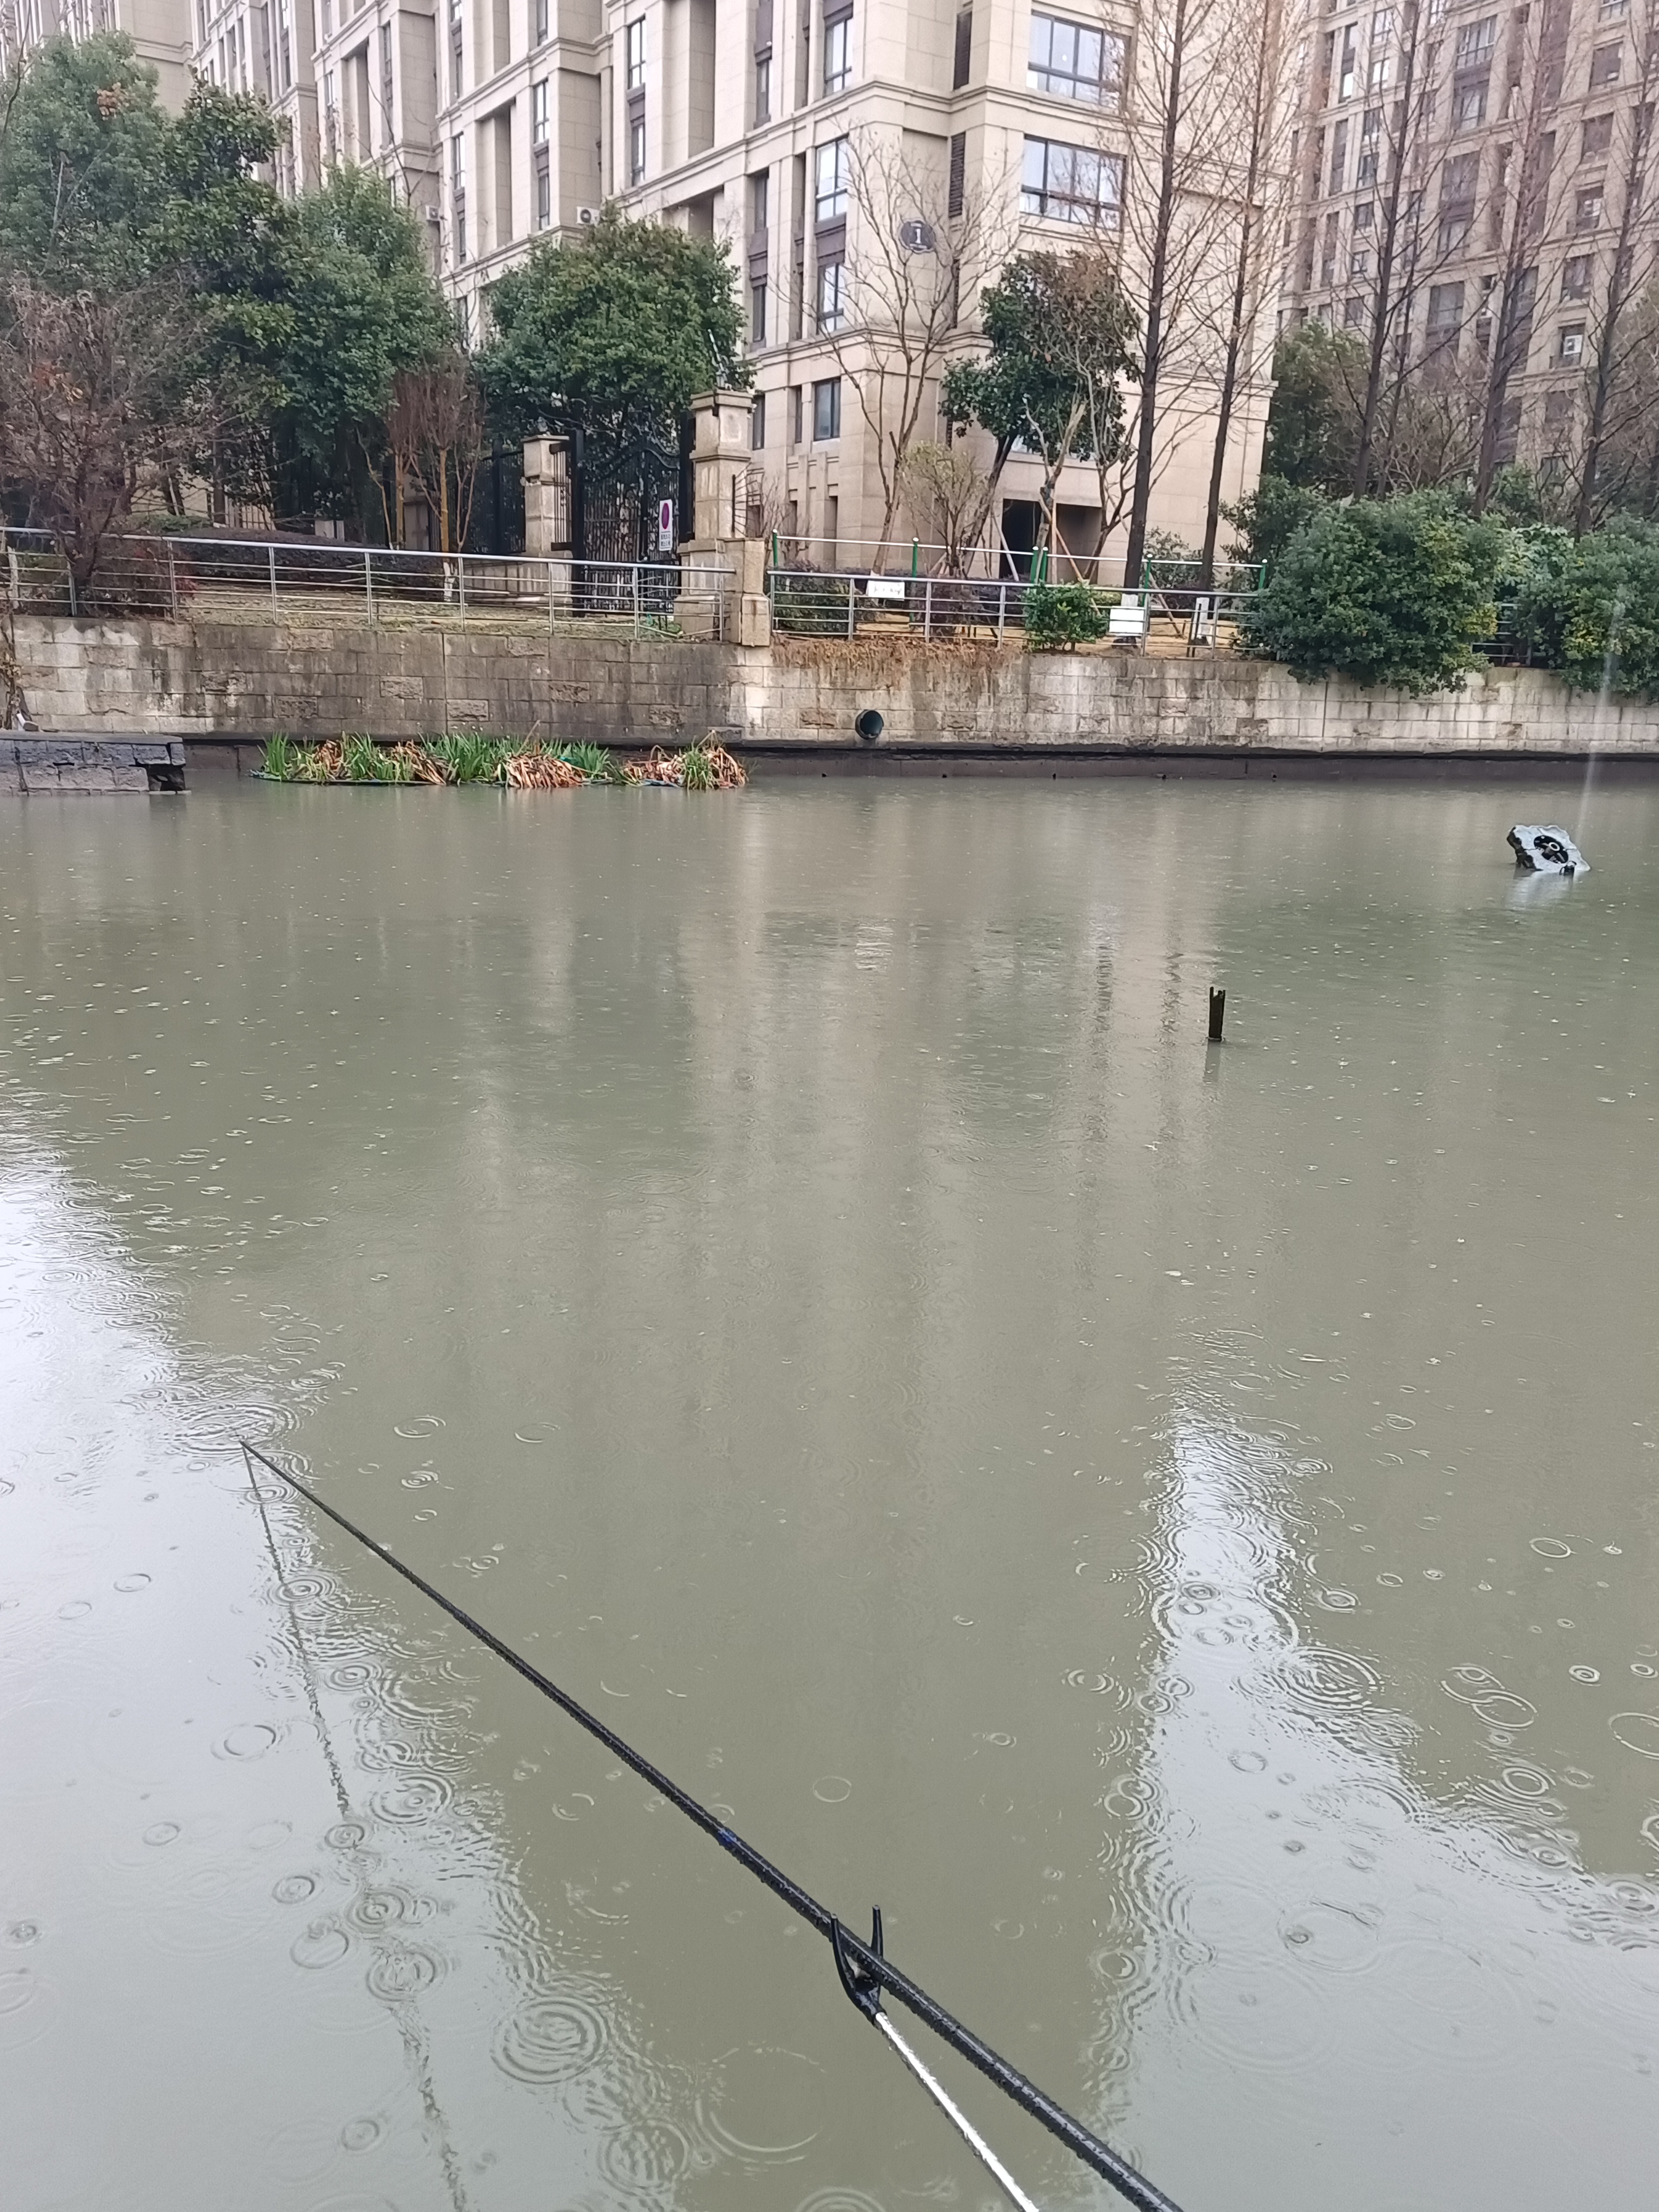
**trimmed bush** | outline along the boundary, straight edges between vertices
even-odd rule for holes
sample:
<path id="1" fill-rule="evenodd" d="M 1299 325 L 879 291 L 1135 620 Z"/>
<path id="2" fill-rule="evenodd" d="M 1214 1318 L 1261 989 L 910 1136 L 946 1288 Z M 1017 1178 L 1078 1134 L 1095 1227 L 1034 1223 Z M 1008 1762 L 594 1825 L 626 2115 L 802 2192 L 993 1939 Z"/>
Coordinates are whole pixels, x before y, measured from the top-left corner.
<path id="1" fill-rule="evenodd" d="M 1527 560 L 1517 599 L 1516 625 L 1535 659 L 1559 671 L 1576 690 L 1599 690 L 1605 683 L 1613 696 L 1659 697 L 1659 527 L 1621 517 L 1575 544 L 1563 531 L 1527 532 Z"/>
<path id="2" fill-rule="evenodd" d="M 1059 586 L 1033 585 L 1025 592 L 1024 612 L 1025 644 L 1031 652 L 1073 650 L 1078 645 L 1095 641 L 1106 634 L 1108 624 L 1108 598 L 1083 582 Z"/>
<path id="3" fill-rule="evenodd" d="M 1472 641 L 1492 635 L 1496 628 L 1495 582 L 1510 550 L 1510 534 L 1503 526 L 1462 515 L 1444 495 L 1428 491 L 1383 501 L 1358 501 L 1327 507 L 1297 529 L 1243 624 L 1247 650 L 1283 662 L 1304 678 L 1341 674 L 1370 686 L 1392 685 L 1419 694 L 1456 685 L 1474 660 Z"/>

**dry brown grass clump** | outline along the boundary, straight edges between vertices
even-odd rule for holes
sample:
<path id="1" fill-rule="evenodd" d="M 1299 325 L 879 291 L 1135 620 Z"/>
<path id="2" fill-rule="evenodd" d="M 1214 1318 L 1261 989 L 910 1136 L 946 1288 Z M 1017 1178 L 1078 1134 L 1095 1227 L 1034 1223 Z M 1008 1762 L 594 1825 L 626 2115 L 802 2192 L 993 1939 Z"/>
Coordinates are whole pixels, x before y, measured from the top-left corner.
<path id="1" fill-rule="evenodd" d="M 568 761 L 540 750 L 514 754 L 506 763 L 505 780 L 509 787 L 524 790 L 543 790 L 581 787 L 588 780 L 580 770 Z"/>
<path id="2" fill-rule="evenodd" d="M 746 772 L 742 764 L 712 734 L 679 753 L 669 754 L 656 746 L 644 760 L 634 759 L 623 763 L 623 777 L 629 783 L 672 784 L 689 790 L 726 790 L 739 788 L 747 783 Z"/>

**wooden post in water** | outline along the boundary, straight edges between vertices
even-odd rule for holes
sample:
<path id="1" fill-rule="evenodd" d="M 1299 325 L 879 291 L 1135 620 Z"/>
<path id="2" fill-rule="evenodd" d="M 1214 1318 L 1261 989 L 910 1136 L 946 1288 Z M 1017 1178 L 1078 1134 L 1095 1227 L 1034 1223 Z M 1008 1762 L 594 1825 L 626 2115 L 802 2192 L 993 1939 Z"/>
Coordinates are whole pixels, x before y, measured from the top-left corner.
<path id="1" fill-rule="evenodd" d="M 1225 990 L 1211 987 L 1209 995 L 1208 1040 L 1212 1042 L 1222 1042 L 1226 996 Z"/>

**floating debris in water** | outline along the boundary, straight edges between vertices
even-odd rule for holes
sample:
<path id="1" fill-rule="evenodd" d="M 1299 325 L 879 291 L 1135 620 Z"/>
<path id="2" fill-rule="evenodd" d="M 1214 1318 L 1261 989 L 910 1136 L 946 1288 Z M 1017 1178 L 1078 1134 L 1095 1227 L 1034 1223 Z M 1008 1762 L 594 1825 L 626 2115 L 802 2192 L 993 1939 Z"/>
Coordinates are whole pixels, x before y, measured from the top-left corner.
<path id="1" fill-rule="evenodd" d="M 1509 830 L 1507 841 L 1515 852 L 1518 866 L 1540 874 L 1568 875 L 1588 872 L 1588 865 L 1569 834 L 1556 825 L 1516 825 Z"/>

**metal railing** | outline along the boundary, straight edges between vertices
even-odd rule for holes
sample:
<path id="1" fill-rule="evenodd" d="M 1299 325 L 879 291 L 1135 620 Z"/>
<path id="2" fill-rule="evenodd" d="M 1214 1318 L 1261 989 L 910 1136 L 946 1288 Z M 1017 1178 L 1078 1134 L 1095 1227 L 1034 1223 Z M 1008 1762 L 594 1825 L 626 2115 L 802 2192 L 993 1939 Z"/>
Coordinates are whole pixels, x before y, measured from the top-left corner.
<path id="1" fill-rule="evenodd" d="M 79 615 L 130 614 L 297 623 L 348 621 L 370 627 L 441 626 L 523 634 L 593 629 L 632 634 L 725 635 L 732 572 L 708 563 L 576 562 L 567 558 L 426 553 L 322 540 L 236 540 L 134 533 L 105 540 L 90 581 L 77 585 L 70 566 L 48 532 L 1 531 L 6 594 L 18 612 Z"/>
<path id="2" fill-rule="evenodd" d="M 775 569 L 768 575 L 773 635 L 850 639 L 905 635 L 923 641 L 1003 641 L 1024 635 L 1029 596 L 1047 587 L 1012 580 Z M 1107 641 L 1157 653 L 1232 650 L 1252 592 L 1170 587 L 1138 594 L 1100 587 Z"/>

